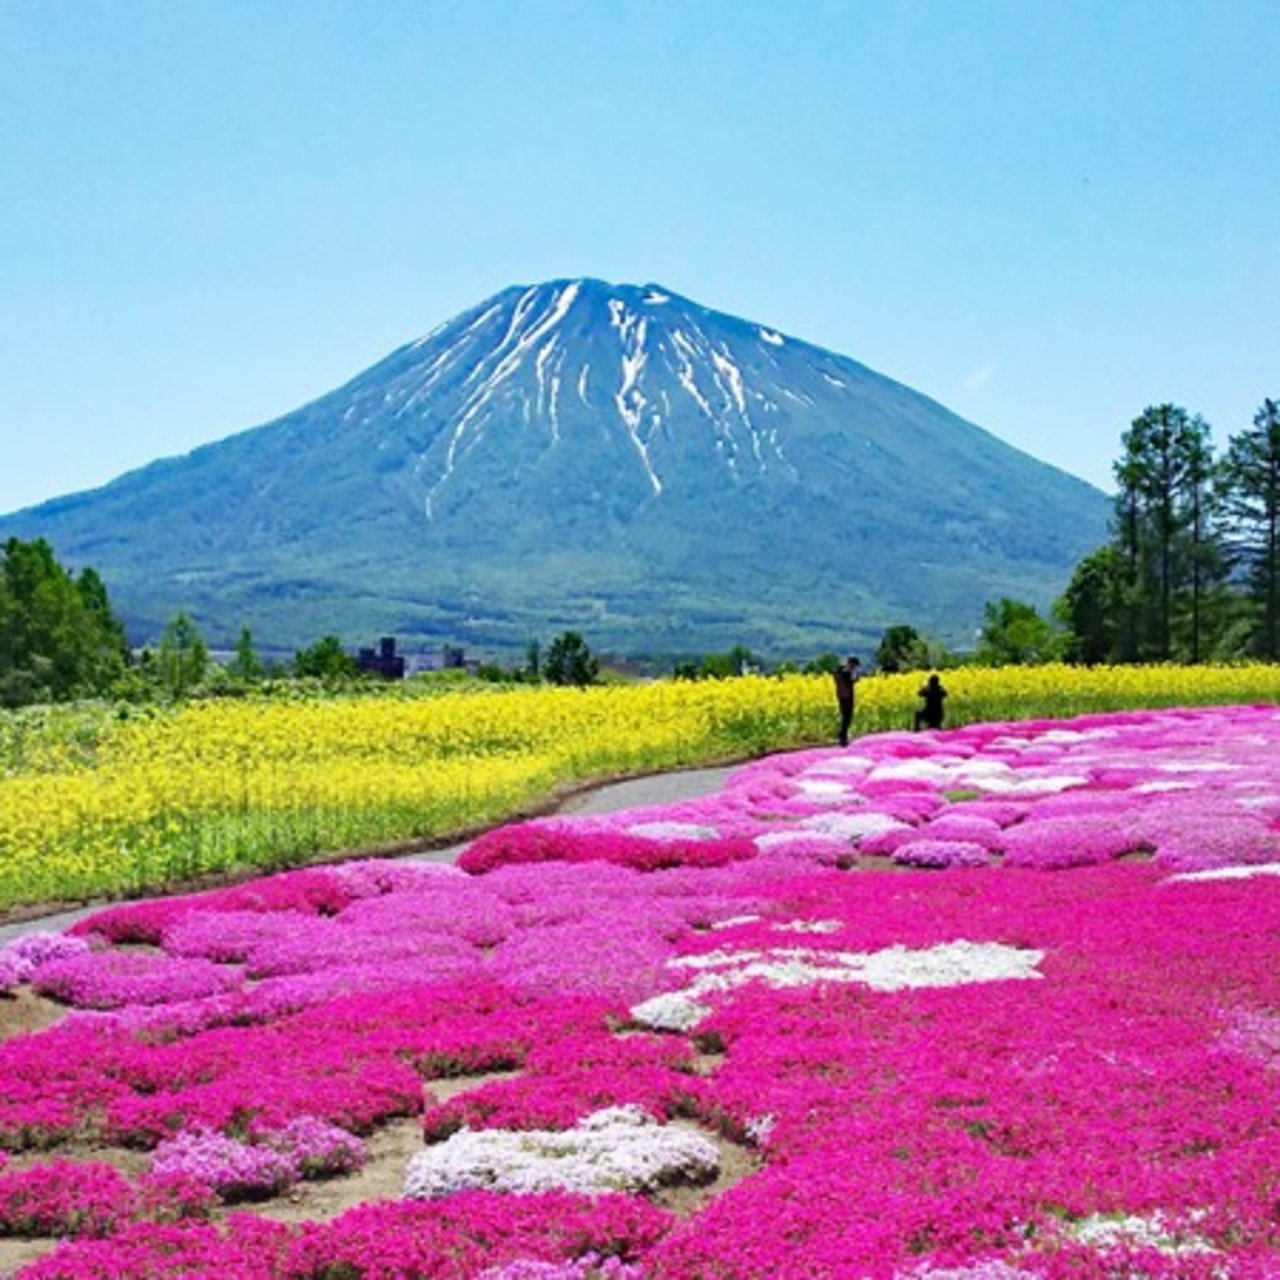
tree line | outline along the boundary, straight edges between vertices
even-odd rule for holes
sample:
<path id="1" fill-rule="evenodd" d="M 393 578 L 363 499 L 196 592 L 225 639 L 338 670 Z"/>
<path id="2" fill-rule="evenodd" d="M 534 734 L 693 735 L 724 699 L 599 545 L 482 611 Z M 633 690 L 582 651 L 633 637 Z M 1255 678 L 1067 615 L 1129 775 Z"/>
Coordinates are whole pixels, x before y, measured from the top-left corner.
<path id="1" fill-rule="evenodd" d="M 0 706 L 12 707 L 101 696 L 137 701 L 158 698 L 182 698 L 194 693 L 230 694 L 267 681 L 290 679 L 319 682 L 333 688 L 365 677 L 337 635 L 327 635 L 296 651 L 290 662 L 275 662 L 260 658 L 248 627 L 241 630 L 230 658 L 216 664 L 195 621 L 183 611 L 171 616 L 155 644 L 134 652 L 99 575 L 90 567 L 75 575 L 60 564 L 47 540 L 25 541 L 12 537 L 0 547 Z M 597 681 L 601 665 L 580 634 L 569 630 L 551 641 L 544 652 L 536 640 L 528 646 L 526 667 L 513 672 L 489 663 L 477 672 L 481 678 L 582 686 Z"/>
<path id="2" fill-rule="evenodd" d="M 1196 662 L 1251 657 L 1274 662 L 1280 655 L 1280 404 L 1267 398 L 1248 427 L 1230 438 L 1220 455 L 1215 452 L 1205 420 L 1172 403 L 1149 407 L 1125 431 L 1113 472 L 1117 486 L 1111 539 L 1078 564 L 1055 611 L 1065 630 L 1064 657 L 1075 662 Z"/>

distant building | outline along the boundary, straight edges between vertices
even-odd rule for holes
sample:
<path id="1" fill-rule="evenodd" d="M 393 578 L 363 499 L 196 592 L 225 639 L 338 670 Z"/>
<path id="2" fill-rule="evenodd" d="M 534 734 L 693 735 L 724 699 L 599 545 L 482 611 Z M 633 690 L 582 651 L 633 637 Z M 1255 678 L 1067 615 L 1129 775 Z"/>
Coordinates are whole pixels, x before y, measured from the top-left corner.
<path id="1" fill-rule="evenodd" d="M 406 667 L 404 656 L 397 654 L 395 637 L 381 637 L 377 651 L 371 648 L 362 648 L 358 651 L 357 664 L 360 672 L 375 673 L 387 679 L 404 679 Z"/>

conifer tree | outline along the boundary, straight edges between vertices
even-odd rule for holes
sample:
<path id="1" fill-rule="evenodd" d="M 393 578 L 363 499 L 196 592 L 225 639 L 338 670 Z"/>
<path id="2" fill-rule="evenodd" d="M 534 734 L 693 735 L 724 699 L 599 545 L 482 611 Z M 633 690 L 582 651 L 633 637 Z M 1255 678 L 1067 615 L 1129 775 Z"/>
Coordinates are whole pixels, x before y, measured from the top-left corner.
<path id="1" fill-rule="evenodd" d="M 1230 440 L 1223 468 L 1223 501 L 1232 526 L 1227 539 L 1231 561 L 1243 571 L 1245 588 L 1255 612 L 1252 647 L 1258 655 L 1273 661 L 1280 659 L 1280 404 L 1267 398 L 1253 420 L 1253 425 Z"/>

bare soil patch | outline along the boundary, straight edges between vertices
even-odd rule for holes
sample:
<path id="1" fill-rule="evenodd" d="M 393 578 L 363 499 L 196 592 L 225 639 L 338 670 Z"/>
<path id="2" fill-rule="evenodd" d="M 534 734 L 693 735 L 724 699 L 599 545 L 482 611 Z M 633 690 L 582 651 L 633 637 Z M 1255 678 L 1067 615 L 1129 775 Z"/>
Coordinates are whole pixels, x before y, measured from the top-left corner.
<path id="1" fill-rule="evenodd" d="M 402 1197 L 405 1172 L 410 1159 L 424 1148 L 421 1118 L 408 1117 L 384 1126 L 366 1140 L 368 1156 L 365 1166 L 358 1172 L 331 1179 L 300 1183 L 282 1196 L 260 1204 L 229 1206 L 216 1216 L 247 1211 L 275 1221 L 289 1224 L 331 1219 L 358 1205 Z"/>
<path id="2" fill-rule="evenodd" d="M 41 1030 L 59 1021 L 67 1012 L 67 1007 L 37 994 L 26 987 L 19 987 L 8 993 L 0 996 L 0 1042 L 28 1033 Z"/>
<path id="3" fill-rule="evenodd" d="M 763 1166 L 763 1157 L 757 1152 L 729 1141 L 722 1136 L 690 1121 L 676 1120 L 670 1122 L 671 1126 L 695 1132 L 714 1143 L 720 1154 L 720 1173 L 713 1181 L 699 1186 L 677 1185 L 662 1189 L 652 1196 L 654 1202 L 680 1216 L 687 1216 L 697 1213 L 711 1201 Z"/>
<path id="4" fill-rule="evenodd" d="M 60 1242 L 56 1240 L 7 1237 L 0 1237 L 0 1277 L 10 1277 L 16 1275 L 18 1271 L 51 1252 Z"/>

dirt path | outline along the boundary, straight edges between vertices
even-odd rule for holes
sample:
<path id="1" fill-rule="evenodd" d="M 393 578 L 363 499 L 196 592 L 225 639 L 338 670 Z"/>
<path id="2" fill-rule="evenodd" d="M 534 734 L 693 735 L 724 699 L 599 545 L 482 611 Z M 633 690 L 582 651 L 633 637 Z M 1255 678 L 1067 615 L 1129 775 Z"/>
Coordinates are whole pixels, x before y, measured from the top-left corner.
<path id="1" fill-rule="evenodd" d="M 670 803 L 716 792 L 738 765 L 664 773 L 600 785 L 571 795 L 553 811 L 559 813 L 599 814 L 644 806 Z M 102 902 L 0 925 L 0 946 L 22 935 L 37 931 L 60 931 L 109 904 Z M 415 860 L 439 862 L 454 862 L 469 842 L 462 842 L 441 848 L 397 855 Z"/>

